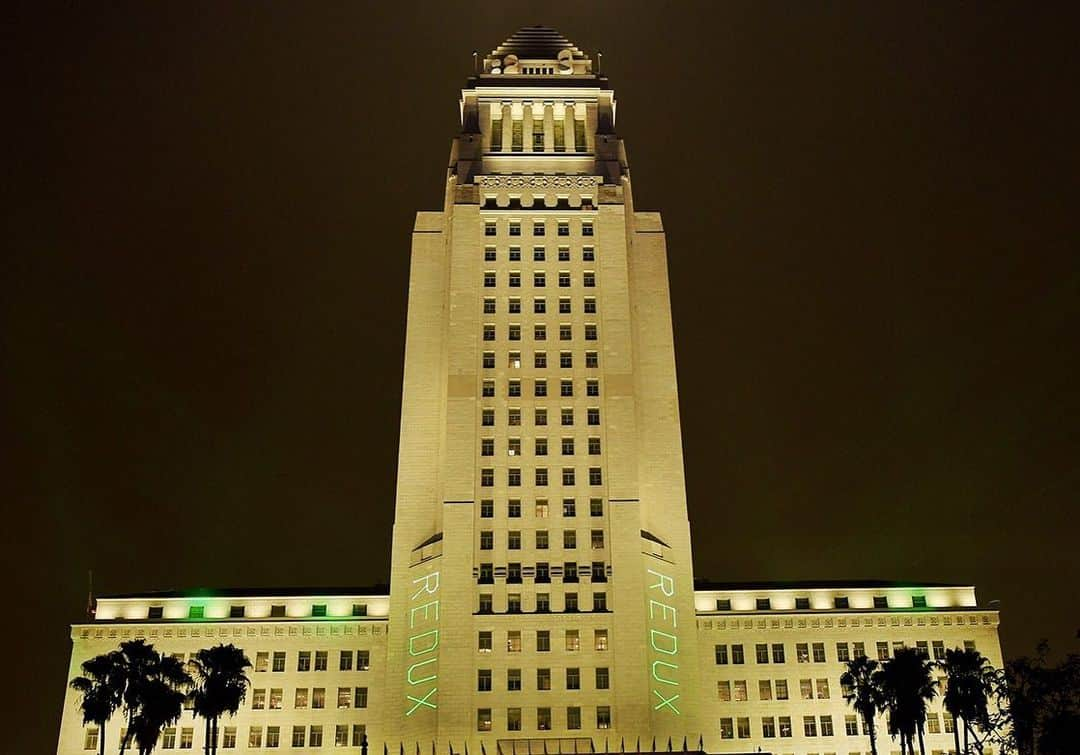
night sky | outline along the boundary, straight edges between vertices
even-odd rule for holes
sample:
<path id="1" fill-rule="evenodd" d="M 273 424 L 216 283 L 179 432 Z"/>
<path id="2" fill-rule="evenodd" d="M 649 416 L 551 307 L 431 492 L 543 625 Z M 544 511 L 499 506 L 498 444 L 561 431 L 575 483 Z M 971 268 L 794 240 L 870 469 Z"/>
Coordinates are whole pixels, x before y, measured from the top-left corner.
<path id="1" fill-rule="evenodd" d="M 386 581 L 393 508 L 410 236 L 414 212 L 441 207 L 447 156 L 473 48 L 487 51 L 526 23 L 552 25 L 588 52 L 599 48 L 619 101 L 617 131 L 628 141 L 637 207 L 662 210 L 668 237 L 687 476 L 697 576 L 723 580 L 884 578 L 975 583 L 981 601 L 1001 600 L 1006 654 L 1029 653 L 1040 636 L 1071 649 L 1080 620 L 1077 504 L 1080 474 L 1080 282 L 1076 25 L 1053 4 L 652 3 L 527 3 L 33 4 L 6 10 L 4 237 L 0 286 L 3 476 L 6 662 L 5 750 L 26 753 L 54 750 L 73 623 L 83 617 L 89 568 L 100 593 L 206 586 L 353 585 Z"/>

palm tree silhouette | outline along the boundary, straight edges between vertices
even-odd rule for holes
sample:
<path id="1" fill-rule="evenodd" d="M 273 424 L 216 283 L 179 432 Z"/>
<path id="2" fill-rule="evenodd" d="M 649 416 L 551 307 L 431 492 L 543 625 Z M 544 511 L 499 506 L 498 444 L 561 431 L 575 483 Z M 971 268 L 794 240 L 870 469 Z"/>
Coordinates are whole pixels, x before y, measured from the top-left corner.
<path id="1" fill-rule="evenodd" d="M 988 719 L 988 703 L 992 670 L 987 659 L 976 650 L 956 648 L 946 651 L 944 660 L 935 665 L 946 673 L 947 683 L 943 699 L 944 707 L 954 718 L 953 734 L 957 752 L 967 752 L 972 723 L 981 725 L 986 728 L 985 723 Z M 962 719 L 964 727 L 964 749 L 960 749 L 959 725 Z"/>
<path id="2" fill-rule="evenodd" d="M 877 755 L 876 740 L 875 715 L 881 707 L 881 695 L 874 679 L 879 663 L 864 656 L 859 656 L 847 662 L 846 666 L 847 670 L 843 673 L 840 680 L 844 690 L 844 699 L 855 709 L 862 719 L 865 731 L 870 740 L 872 754 Z"/>
<path id="3" fill-rule="evenodd" d="M 158 725 L 158 731 L 167 724 L 169 704 L 162 687 L 168 687 L 179 693 L 181 708 L 184 695 L 182 691 L 191 684 L 191 678 L 184 670 L 179 660 L 170 656 L 163 656 L 143 639 L 122 642 L 117 653 L 118 677 L 121 681 L 121 695 L 124 713 L 127 721 L 127 731 L 121 740 L 120 751 L 122 755 L 138 730 L 143 730 L 143 735 L 137 742 L 141 749 L 149 737 L 150 726 Z M 136 719 L 141 714 L 145 714 L 137 723 Z"/>
<path id="4" fill-rule="evenodd" d="M 933 678 L 933 663 L 913 648 L 902 648 L 874 674 L 874 680 L 880 691 L 884 709 L 888 714 L 888 726 L 890 735 L 900 737 L 901 753 L 915 753 L 914 741 L 918 734 L 920 752 L 925 755 L 925 745 L 923 739 L 928 702 L 936 696 L 936 683 Z"/>
<path id="5" fill-rule="evenodd" d="M 81 667 L 83 674 L 71 680 L 70 687 L 81 694 L 80 705 L 84 725 L 92 723 L 98 726 L 99 755 L 104 755 L 106 724 L 122 703 L 122 680 L 119 663 L 119 654 L 114 651 L 90 659 L 84 662 Z"/>
<path id="6" fill-rule="evenodd" d="M 186 694 L 171 681 L 166 673 L 159 667 L 141 686 L 140 697 L 140 708 L 133 720 L 133 736 L 141 755 L 149 755 L 156 746 L 163 728 L 179 719 Z"/>
<path id="7" fill-rule="evenodd" d="M 216 753 L 218 745 L 218 721 L 224 713 L 232 716 L 237 713 L 246 696 L 247 687 L 251 684 L 245 670 L 253 665 L 241 649 L 231 644 L 223 644 L 198 651 L 189 663 L 195 682 L 193 697 L 195 715 L 203 717 L 205 721 L 205 754 Z"/>

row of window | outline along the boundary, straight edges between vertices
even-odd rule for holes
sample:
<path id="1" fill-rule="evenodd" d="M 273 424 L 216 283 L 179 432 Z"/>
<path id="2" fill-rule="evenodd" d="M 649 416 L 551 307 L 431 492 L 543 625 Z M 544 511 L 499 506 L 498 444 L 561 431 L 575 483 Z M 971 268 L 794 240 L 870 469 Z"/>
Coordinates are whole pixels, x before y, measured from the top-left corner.
<path id="1" fill-rule="evenodd" d="M 370 650 L 340 650 L 338 654 L 338 670 L 343 671 L 365 671 L 370 669 Z M 266 652 L 256 652 L 254 667 L 254 672 L 284 672 L 286 668 L 286 652 L 282 651 Z M 301 651 L 298 656 L 297 663 L 297 671 L 311 670 L 311 651 Z M 328 651 L 315 651 L 314 662 L 314 670 L 323 671 L 327 669 Z"/>
<path id="2" fill-rule="evenodd" d="M 504 117 L 492 119 L 490 135 L 490 151 L 495 152 L 544 152 L 549 141 L 553 152 L 573 151 L 583 153 L 588 151 L 586 139 L 585 123 L 583 119 L 553 117 L 550 139 L 545 135 L 544 119 L 531 119 L 531 140 L 527 140 L 524 135 L 525 118 L 511 118 L 509 125 L 509 144 L 504 144 Z M 531 73 L 535 75 L 549 75 L 554 72 L 551 68 L 543 66 L 529 66 L 522 69 L 524 73 Z M 567 134 L 573 135 L 574 145 L 567 145 Z M 567 121 L 572 121 L 571 125 L 567 126 Z"/>
<path id="3" fill-rule="evenodd" d="M 560 442 L 561 456 L 573 456 L 578 446 L 573 437 L 563 437 Z M 491 457 L 495 456 L 496 439 L 492 438 L 481 438 L 480 456 L 484 457 Z M 507 443 L 507 456 L 522 456 L 521 438 L 508 438 Z M 539 456 L 547 456 L 549 447 L 548 438 L 534 438 L 534 455 Z M 596 456 L 601 454 L 601 439 L 597 437 L 588 437 L 586 445 L 588 455 Z M 572 423 L 573 414 L 571 409 L 569 417 Z"/>
<path id="4" fill-rule="evenodd" d="M 789 738 L 793 736 L 792 716 L 765 716 L 760 719 L 761 737 L 766 738 Z M 831 737 L 836 735 L 832 715 L 802 716 L 802 733 L 804 737 Z M 751 717 L 719 718 L 720 735 L 722 739 L 751 738 Z M 954 718 L 946 711 L 940 716 L 935 712 L 927 712 L 926 731 L 931 734 L 954 733 Z M 866 736 L 865 724 L 860 735 L 859 716 L 847 713 L 844 718 L 844 736 Z"/>
<path id="5" fill-rule="evenodd" d="M 512 468 L 507 470 L 507 487 L 520 487 L 522 483 L 521 468 Z M 548 468 L 535 468 L 534 473 L 534 486 L 544 487 L 549 484 Z M 602 470 L 598 468 L 588 468 L 588 484 L 592 486 L 598 486 L 603 484 L 602 477 Z M 494 468 L 483 468 L 481 472 L 481 487 L 494 487 Z M 565 486 L 576 485 L 576 471 L 572 468 L 566 468 L 562 470 L 561 484 Z"/>
<path id="6" fill-rule="evenodd" d="M 488 270 L 483 273 L 483 288 L 496 288 L 498 276 L 496 271 Z M 572 277 L 570 271 L 559 271 L 557 275 L 558 287 L 563 288 L 568 288 L 572 286 Z M 507 277 L 507 283 L 510 288 L 521 288 L 522 275 L 520 271 L 510 271 Z M 547 281 L 547 273 L 540 271 L 533 271 L 533 288 L 545 288 Z M 596 288 L 596 274 L 592 271 L 582 272 L 582 285 L 586 288 Z"/>
<path id="7" fill-rule="evenodd" d="M 577 583 L 579 579 L 579 564 L 575 562 L 565 562 L 560 568 L 557 564 L 553 569 L 548 562 L 537 562 L 534 567 L 534 582 L 539 583 L 550 583 L 553 570 L 557 576 L 562 576 L 562 583 Z M 582 567 L 592 582 L 607 582 L 605 563 L 601 561 L 596 561 Z M 512 562 L 507 565 L 506 581 L 510 584 L 520 584 L 522 580 L 523 570 L 520 562 Z M 478 584 L 494 584 L 494 566 L 490 563 L 480 563 L 478 570 Z"/>
<path id="8" fill-rule="evenodd" d="M 558 302 L 558 314 L 573 314 L 572 302 L 569 297 L 559 297 Z M 516 297 L 509 297 L 507 301 L 507 310 L 509 314 L 522 314 L 521 299 Z M 547 299 L 543 297 L 535 297 L 533 301 L 533 314 L 547 314 Z M 587 296 L 583 301 L 583 313 L 588 314 L 597 314 L 597 299 Z M 483 301 L 483 314 L 497 314 L 497 303 L 494 297 L 486 297 Z"/>
<path id="9" fill-rule="evenodd" d="M 533 262 L 542 262 L 547 261 L 547 249 L 542 246 L 534 246 L 532 254 Z M 596 260 L 595 247 L 585 245 L 582 249 L 582 262 L 592 262 Z M 571 255 L 569 246 L 559 246 L 557 250 L 557 261 L 562 262 L 571 262 Z M 498 254 L 495 246 L 485 246 L 483 258 L 485 262 L 494 262 L 498 260 Z M 509 246 L 507 253 L 508 259 L 513 262 L 522 261 L 521 246 Z M 534 235 L 544 236 L 544 233 L 535 234 Z"/>
<path id="10" fill-rule="evenodd" d="M 533 236 L 546 236 L 547 221 L 543 219 L 532 220 L 531 226 Z M 522 222 L 517 220 L 509 220 L 507 228 L 508 236 L 522 236 Z M 496 236 L 498 232 L 499 220 L 484 220 L 485 236 Z M 557 236 L 568 237 L 571 233 L 570 221 L 557 221 Z M 594 236 L 592 220 L 582 220 L 580 228 L 581 236 Z"/>
<path id="11" fill-rule="evenodd" d="M 925 595 L 914 595 L 910 597 L 910 605 L 900 606 L 895 603 L 899 599 L 894 596 L 894 601 L 891 607 L 888 595 L 873 596 L 873 605 L 874 609 L 901 608 L 927 608 L 927 600 Z M 849 596 L 835 596 L 833 600 L 833 609 L 847 609 L 851 608 Z M 754 610 L 762 611 L 767 610 L 773 610 L 771 598 L 756 598 Z M 811 610 L 810 597 L 795 597 L 795 610 Z M 716 611 L 732 611 L 732 605 L 731 598 L 716 599 Z"/>
<path id="12" fill-rule="evenodd" d="M 582 610 L 577 592 L 566 592 L 563 596 L 564 604 L 563 613 L 576 613 Z M 535 613 L 552 613 L 550 593 L 537 593 L 535 597 Z M 507 614 L 523 614 L 522 597 L 520 593 L 509 593 L 507 597 Z M 593 592 L 592 597 L 592 612 L 608 612 L 607 592 Z M 494 614 L 493 598 L 492 594 L 480 594 L 478 602 L 478 614 L 487 615 Z"/>
<path id="13" fill-rule="evenodd" d="M 575 412 L 573 407 L 561 407 L 559 416 L 560 420 L 560 426 L 571 427 L 575 425 Z M 522 425 L 522 411 L 520 407 L 512 407 L 507 409 L 507 425 L 517 427 Z M 486 408 L 481 410 L 481 427 L 495 427 L 495 408 Z M 597 426 L 601 424 L 599 407 L 588 407 L 586 411 L 586 425 L 591 426 Z M 534 426 L 548 426 L 548 408 L 538 408 L 533 411 Z"/>
<path id="14" fill-rule="evenodd" d="M 206 605 L 190 605 L 188 609 L 188 619 L 206 619 Z M 246 605 L 230 605 L 227 616 L 231 619 L 246 618 Z M 273 604 L 270 611 L 270 618 L 287 618 L 287 606 L 283 604 Z M 327 617 L 327 604 L 312 604 L 310 610 L 310 617 Z M 164 611 L 164 606 L 149 606 L 148 611 L 148 620 L 163 619 Z M 367 616 L 367 605 L 363 603 L 352 604 L 350 616 L 359 617 Z"/>
<path id="15" fill-rule="evenodd" d="M 537 550 L 547 550 L 550 546 L 549 530 L 535 530 L 534 535 L 534 545 Z M 493 550 L 495 545 L 495 532 L 483 529 L 480 533 L 480 550 Z M 521 531 L 508 531 L 506 546 L 508 550 L 521 550 L 523 541 Z M 603 549 L 605 545 L 605 530 L 590 530 L 590 542 L 592 549 Z M 577 530 L 563 530 L 563 549 L 577 549 Z"/>
<path id="16" fill-rule="evenodd" d="M 536 351 L 533 355 L 533 363 L 535 368 L 539 369 L 548 368 L 547 351 Z M 507 354 L 507 367 L 511 369 L 519 369 L 522 364 L 521 352 L 512 351 Z M 573 368 L 573 353 L 569 351 L 561 351 L 559 355 L 559 368 Z M 592 351 L 585 351 L 585 368 L 598 368 L 599 364 L 598 352 Z M 487 369 L 494 369 L 496 365 L 495 352 L 484 352 L 482 356 L 482 368 Z"/>
<path id="17" fill-rule="evenodd" d="M 284 693 L 282 688 L 252 688 L 252 710 L 282 710 Z M 368 687 L 337 687 L 336 705 L 338 709 L 356 708 L 360 709 L 368 707 Z M 294 695 L 294 709 L 324 709 L 326 705 L 326 688 L 296 688 Z"/>
<path id="18" fill-rule="evenodd" d="M 537 377 L 533 382 L 533 397 L 545 397 L 549 396 L 547 379 Z M 507 383 L 507 397 L 522 397 L 522 384 L 520 379 L 509 379 Z M 559 380 L 559 396 L 564 397 L 574 397 L 574 381 L 570 379 Z M 495 397 L 495 381 L 489 379 L 482 382 L 482 397 L 487 398 Z M 586 382 L 586 395 L 591 397 L 599 396 L 599 380 L 589 379 Z M 495 417 L 492 413 L 492 422 Z"/>
<path id="19" fill-rule="evenodd" d="M 745 702 L 749 700 L 747 680 L 721 680 L 717 682 L 717 698 L 722 702 Z M 758 684 L 758 699 L 762 701 L 783 700 L 789 700 L 788 679 L 759 679 Z M 828 678 L 799 679 L 800 695 L 802 700 L 830 699 L 830 685 Z"/>
<path id="20" fill-rule="evenodd" d="M 517 653 L 522 652 L 523 633 L 519 630 L 511 630 L 506 632 L 506 652 L 511 653 Z M 581 651 L 581 631 L 577 629 L 565 629 L 564 634 L 564 650 L 573 651 Z M 535 641 L 534 648 L 536 652 L 551 652 L 551 630 L 536 630 L 535 635 Z M 609 637 L 607 629 L 594 629 L 592 646 L 595 651 L 603 652 L 609 649 Z M 494 633 L 489 630 L 480 630 L 478 634 L 478 643 L 477 648 L 480 653 L 489 653 L 493 651 Z"/>
<path id="21" fill-rule="evenodd" d="M 577 511 L 577 500 L 572 498 L 564 498 L 562 502 L 562 516 L 566 518 L 576 517 Z M 522 518 L 522 502 L 518 499 L 510 499 L 507 503 L 507 518 Z M 534 516 L 539 519 L 546 519 L 549 515 L 549 502 L 545 499 L 537 499 L 534 505 Z M 604 513 L 603 498 L 591 498 L 589 502 L 589 516 L 594 517 L 602 517 Z M 480 518 L 494 518 L 494 500 L 485 499 L 480 501 Z"/>
<path id="22" fill-rule="evenodd" d="M 282 748 L 282 726 L 252 726 L 248 728 L 247 748 Z M 361 747 L 366 738 L 366 724 L 337 724 L 333 726 L 333 747 Z M 166 727 L 162 732 L 159 744 L 162 749 L 194 749 L 194 727 Z M 293 726 L 291 730 L 291 747 L 301 747 L 318 748 L 324 746 L 324 725 L 319 725 Z M 238 726 L 224 726 L 221 730 L 221 740 L 220 745 L 222 749 L 236 749 L 238 740 Z M 100 730 L 96 727 L 88 727 L 84 739 L 84 750 L 95 751 L 99 749 Z M 122 730 L 121 739 L 125 736 Z"/>
<path id="23" fill-rule="evenodd" d="M 564 323 L 559 325 L 559 340 L 564 341 L 573 340 L 573 325 Z M 509 324 L 507 328 L 507 337 L 509 341 L 521 341 L 521 324 Z M 596 324 L 584 324 L 584 340 L 589 341 L 598 341 L 598 332 Z M 536 341 L 547 341 L 547 326 L 542 324 L 535 324 L 533 328 L 533 336 Z M 482 334 L 483 341 L 496 341 L 496 326 L 492 324 L 484 324 Z"/>
<path id="24" fill-rule="evenodd" d="M 565 669 L 565 690 L 582 690 L 582 678 L 581 669 L 577 667 L 570 667 Z M 610 675 L 608 667 L 596 667 L 594 671 L 594 690 L 605 690 L 610 689 Z M 536 673 L 536 684 L 535 689 L 539 691 L 548 691 L 552 689 L 552 677 L 550 668 L 537 668 Z M 507 669 L 506 684 L 506 691 L 519 691 L 523 690 L 522 681 L 522 669 Z M 492 669 L 478 669 L 477 691 L 488 692 L 493 690 Z"/>
<path id="25" fill-rule="evenodd" d="M 781 643 L 756 643 L 754 649 L 756 662 L 760 664 L 777 663 L 784 663 L 786 659 L 785 645 Z M 798 663 L 823 663 L 827 661 L 825 643 L 795 643 L 795 657 Z M 716 644 L 714 650 L 716 665 L 741 664 L 745 662 L 744 646 L 740 644 Z M 866 657 L 865 642 L 836 642 L 836 661 L 846 663 L 853 658 Z M 889 659 L 896 651 L 906 646 L 903 641 L 893 641 L 891 647 L 889 642 L 876 642 L 877 659 L 881 661 Z M 945 641 L 936 640 L 932 642 L 933 659 L 939 661 L 945 658 Z M 926 641 L 916 641 L 915 649 L 924 657 L 930 658 L 931 645 Z M 965 649 L 975 650 L 975 641 L 966 640 L 963 644 Z"/>
<path id="26" fill-rule="evenodd" d="M 553 728 L 552 715 L 552 707 L 537 707 L 535 711 L 535 729 L 539 731 L 549 731 Z M 578 706 L 566 706 L 565 711 L 565 728 L 569 730 L 580 730 L 582 726 L 582 708 Z M 521 708 L 506 708 L 506 731 L 522 731 L 523 721 Z M 477 713 L 477 732 L 489 732 L 493 730 L 492 708 L 478 708 Z M 611 725 L 611 711 L 610 706 L 596 706 L 595 711 L 596 729 L 609 729 Z"/>

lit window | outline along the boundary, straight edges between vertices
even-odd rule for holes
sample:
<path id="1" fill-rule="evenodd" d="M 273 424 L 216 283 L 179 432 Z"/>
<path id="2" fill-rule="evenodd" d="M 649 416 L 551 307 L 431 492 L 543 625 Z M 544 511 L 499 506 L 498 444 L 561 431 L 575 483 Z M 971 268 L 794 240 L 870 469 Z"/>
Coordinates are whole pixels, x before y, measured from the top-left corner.
<path id="1" fill-rule="evenodd" d="M 547 519 L 549 510 L 548 503 L 546 500 L 538 500 L 535 504 L 535 509 L 534 514 L 537 519 Z"/>
<path id="2" fill-rule="evenodd" d="M 312 709 L 325 709 L 325 688 L 312 688 Z"/>
<path id="3" fill-rule="evenodd" d="M 521 639 L 521 631 L 509 631 L 507 634 L 507 652 L 514 653 L 521 652 L 522 648 Z"/>
<path id="4" fill-rule="evenodd" d="M 563 517 L 574 517 L 576 514 L 576 503 L 574 499 L 563 499 Z"/>
<path id="5" fill-rule="evenodd" d="M 477 730 L 483 732 L 487 732 L 492 730 L 492 723 L 491 708 L 481 708 L 477 710 Z"/>
<path id="6" fill-rule="evenodd" d="M 579 631 L 575 629 L 567 629 L 565 632 L 565 651 L 576 651 L 580 650 L 580 642 Z"/>
<path id="7" fill-rule="evenodd" d="M 596 629 L 594 632 L 594 649 L 597 651 L 606 651 L 608 648 L 608 633 L 606 629 Z"/>
<path id="8" fill-rule="evenodd" d="M 306 688 L 297 688 L 295 692 L 294 701 L 294 708 L 299 709 L 305 709 L 308 707 L 309 699 L 309 690 Z"/>

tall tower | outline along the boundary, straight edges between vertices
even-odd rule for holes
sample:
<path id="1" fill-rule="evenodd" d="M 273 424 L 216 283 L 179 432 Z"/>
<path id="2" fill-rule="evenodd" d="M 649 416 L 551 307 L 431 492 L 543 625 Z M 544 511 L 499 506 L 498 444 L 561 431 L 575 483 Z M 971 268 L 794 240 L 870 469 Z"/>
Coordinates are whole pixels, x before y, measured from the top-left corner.
<path id="1" fill-rule="evenodd" d="M 615 131 L 615 94 L 589 57 L 552 29 L 528 26 L 491 52 L 460 94 L 461 132 L 452 143 L 443 210 L 418 213 L 413 233 L 393 558 L 384 734 L 390 740 L 514 747 L 528 740 L 589 738 L 611 742 L 696 741 L 701 729 L 690 534 L 687 514 L 664 233 L 659 214 L 634 211 L 627 154 Z"/>

